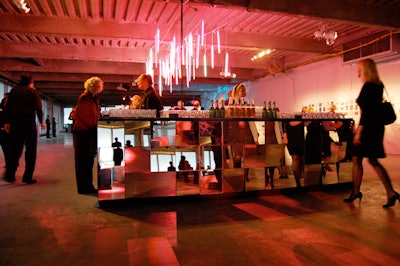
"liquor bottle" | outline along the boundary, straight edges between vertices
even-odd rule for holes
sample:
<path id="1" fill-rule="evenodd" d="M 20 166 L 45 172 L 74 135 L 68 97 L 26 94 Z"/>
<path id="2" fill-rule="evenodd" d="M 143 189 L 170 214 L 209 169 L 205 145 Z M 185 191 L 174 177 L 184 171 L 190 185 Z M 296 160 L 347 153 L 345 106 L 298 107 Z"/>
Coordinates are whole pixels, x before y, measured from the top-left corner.
<path id="1" fill-rule="evenodd" d="M 245 101 L 246 113 L 246 117 L 251 117 L 251 103 L 250 99 L 246 99 Z"/>
<path id="2" fill-rule="evenodd" d="M 274 100 L 273 105 L 272 114 L 272 118 L 277 118 L 277 112 L 276 103 Z"/>
<path id="3" fill-rule="evenodd" d="M 251 111 L 251 116 L 249 117 L 255 118 L 256 115 L 254 114 L 256 113 L 255 109 L 255 105 L 254 98 L 252 98 L 251 101 L 250 109 Z"/>
<path id="4" fill-rule="evenodd" d="M 210 118 L 215 118 L 215 117 L 214 101 L 213 100 L 210 100 L 209 114 Z"/>
<path id="5" fill-rule="evenodd" d="M 224 100 L 222 97 L 220 100 L 220 116 L 221 118 L 225 118 L 226 113 L 225 110 L 225 105 Z"/>
<path id="6" fill-rule="evenodd" d="M 262 113 L 262 118 L 267 118 L 268 116 L 267 108 L 266 105 L 266 101 L 264 101 Z"/>
<path id="7" fill-rule="evenodd" d="M 214 101 L 215 116 L 216 118 L 220 118 L 220 113 L 219 102 L 217 98 L 215 98 Z"/>
<path id="8" fill-rule="evenodd" d="M 245 117 L 246 115 L 246 110 L 245 101 L 243 97 L 241 97 L 240 100 L 240 104 L 239 117 Z"/>
<path id="9" fill-rule="evenodd" d="M 234 102 L 234 117 L 240 117 L 240 105 L 239 100 L 236 96 Z"/>
<path id="10" fill-rule="evenodd" d="M 234 99 L 230 96 L 228 100 L 228 111 L 226 115 L 228 117 L 233 117 L 234 115 L 233 100 Z"/>
<path id="11" fill-rule="evenodd" d="M 267 115 L 268 113 L 268 118 L 272 118 L 272 110 L 271 101 L 269 101 L 268 104 L 268 108 Z"/>

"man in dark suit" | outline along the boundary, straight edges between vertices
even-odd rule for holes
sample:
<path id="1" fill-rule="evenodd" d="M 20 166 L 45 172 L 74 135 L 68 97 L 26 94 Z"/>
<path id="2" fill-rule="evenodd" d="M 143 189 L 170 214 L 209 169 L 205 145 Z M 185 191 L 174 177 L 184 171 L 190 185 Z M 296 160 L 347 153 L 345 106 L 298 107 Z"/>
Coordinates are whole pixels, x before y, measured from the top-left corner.
<path id="1" fill-rule="evenodd" d="M 10 133 L 10 144 L 12 148 L 10 152 L 9 163 L 7 166 L 5 180 L 9 182 L 14 182 L 19 159 L 25 145 L 25 161 L 26 163 L 22 181 L 27 184 L 33 184 L 37 182 L 33 177 L 36 162 L 37 142 L 38 131 L 36 125 L 36 115 L 43 129 L 47 128 L 43 121 L 43 116 L 41 99 L 38 93 L 34 88 L 34 80 L 32 76 L 28 75 L 22 75 L 19 85 L 11 90 L 5 110 L 5 121 L 4 128 L 6 132 Z"/>

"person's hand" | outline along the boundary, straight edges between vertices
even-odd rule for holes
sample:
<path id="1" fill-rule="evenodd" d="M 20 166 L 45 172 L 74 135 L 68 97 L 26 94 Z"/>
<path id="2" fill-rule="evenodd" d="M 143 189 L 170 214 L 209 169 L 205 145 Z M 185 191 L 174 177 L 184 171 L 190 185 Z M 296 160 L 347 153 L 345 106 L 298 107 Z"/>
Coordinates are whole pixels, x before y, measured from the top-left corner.
<path id="1" fill-rule="evenodd" d="M 8 133 L 10 133 L 10 124 L 4 124 L 4 130 Z"/>

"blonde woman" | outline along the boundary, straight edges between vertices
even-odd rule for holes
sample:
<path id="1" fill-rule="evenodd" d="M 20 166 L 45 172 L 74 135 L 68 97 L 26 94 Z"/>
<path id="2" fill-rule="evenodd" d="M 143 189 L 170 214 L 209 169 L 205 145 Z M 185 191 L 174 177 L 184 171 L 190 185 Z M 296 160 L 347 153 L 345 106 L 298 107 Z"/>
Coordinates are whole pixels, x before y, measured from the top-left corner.
<path id="1" fill-rule="evenodd" d="M 73 132 L 75 156 L 75 169 L 77 185 L 78 194 L 92 194 L 97 192 L 93 185 L 93 177 L 92 170 L 97 147 L 97 123 L 100 113 L 98 96 L 103 90 L 103 81 L 98 77 L 92 77 L 85 81 L 84 85 L 85 91 L 79 96 L 74 119 Z"/>
<path id="2" fill-rule="evenodd" d="M 387 196 L 387 203 L 382 206 L 388 208 L 395 205 L 396 200 L 400 201 L 399 194 L 393 188 L 391 181 L 385 168 L 379 163 L 378 158 L 382 158 L 386 157 L 383 146 L 384 126 L 381 122 L 376 110 L 381 103 L 383 98 L 383 92 L 384 86 L 379 76 L 375 62 L 371 59 L 364 59 L 359 62 L 358 67 L 358 75 L 363 83 L 361 91 L 357 99 L 357 103 L 361 110 L 361 117 L 353 139 L 354 148 L 352 162 L 353 160 L 353 189 L 349 197 L 343 200 L 346 202 L 352 202 L 357 199 L 361 200 L 363 195 L 360 190 L 363 174 L 363 166 L 362 162 L 364 157 L 369 158 L 369 162 L 376 172 L 384 185 Z"/>
<path id="3" fill-rule="evenodd" d="M 141 105 L 141 97 L 138 95 L 134 95 L 134 96 L 130 98 L 130 109 L 140 109 Z"/>

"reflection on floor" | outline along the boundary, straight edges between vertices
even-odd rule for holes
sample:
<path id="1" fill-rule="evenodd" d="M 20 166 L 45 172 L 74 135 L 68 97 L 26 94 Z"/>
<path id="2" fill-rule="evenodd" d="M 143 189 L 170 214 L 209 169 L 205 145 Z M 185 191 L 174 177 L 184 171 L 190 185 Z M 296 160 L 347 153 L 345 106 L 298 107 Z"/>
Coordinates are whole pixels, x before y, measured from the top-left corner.
<path id="1" fill-rule="evenodd" d="M 357 201 L 348 205 L 341 200 L 349 194 L 349 186 L 325 186 L 318 190 L 274 189 L 272 194 L 224 199 L 215 197 L 210 200 L 182 198 L 176 201 L 157 201 L 115 206 L 103 209 L 97 208 L 97 198 L 90 195 L 77 195 L 74 170 L 72 141 L 69 134 L 62 134 L 56 138 L 49 139 L 41 138 L 38 153 L 37 167 L 35 174 L 38 184 L 27 185 L 20 182 L 25 163 L 21 159 L 16 182 L 12 184 L 0 179 L 0 265 L 186 265 L 190 266 L 205 265 L 400 265 L 400 203 L 390 209 L 383 209 L 382 204 L 386 203 L 386 196 L 381 182 L 365 160 L 365 174 L 362 189 L 364 196 L 360 205 Z M 400 156 L 390 156 L 382 161 L 392 178 L 395 189 L 400 192 L 399 165 Z M 276 178 L 276 185 L 280 187 L 286 182 L 293 182 L 292 178 L 281 180 Z M 330 172 L 323 182 L 335 181 L 335 175 Z M 5 165 L 1 154 L 0 165 Z"/>

